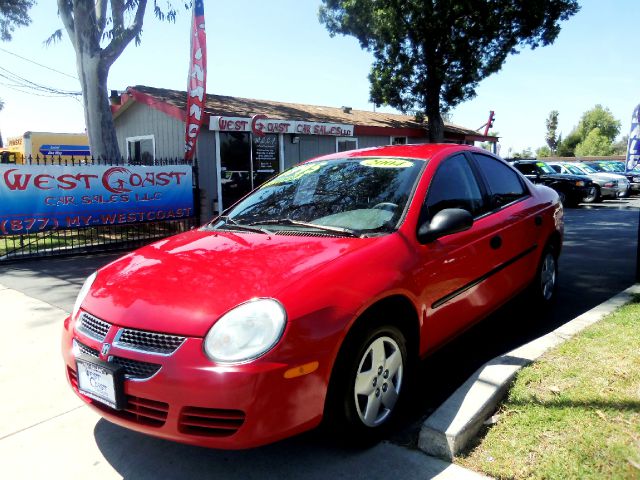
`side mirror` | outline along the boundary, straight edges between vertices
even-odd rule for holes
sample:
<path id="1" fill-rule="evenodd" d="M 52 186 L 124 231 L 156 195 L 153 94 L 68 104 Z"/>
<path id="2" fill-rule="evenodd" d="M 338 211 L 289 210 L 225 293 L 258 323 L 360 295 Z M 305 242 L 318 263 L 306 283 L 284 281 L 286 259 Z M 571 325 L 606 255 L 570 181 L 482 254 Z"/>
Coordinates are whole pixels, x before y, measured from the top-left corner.
<path id="1" fill-rule="evenodd" d="M 473 217 L 467 210 L 456 208 L 448 208 L 440 211 L 432 218 L 430 222 L 426 222 L 419 227 L 417 235 L 418 241 L 422 244 L 430 243 L 441 237 L 467 230 L 473 225 Z"/>

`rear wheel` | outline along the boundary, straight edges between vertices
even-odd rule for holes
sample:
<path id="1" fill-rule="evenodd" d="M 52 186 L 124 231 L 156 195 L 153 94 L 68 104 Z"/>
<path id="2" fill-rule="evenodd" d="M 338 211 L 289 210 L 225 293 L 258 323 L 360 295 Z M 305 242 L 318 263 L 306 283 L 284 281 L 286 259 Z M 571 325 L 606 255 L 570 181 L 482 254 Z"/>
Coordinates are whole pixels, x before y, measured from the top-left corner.
<path id="1" fill-rule="evenodd" d="M 533 301 L 538 307 L 547 308 L 552 305 L 556 297 L 558 274 L 558 252 L 554 245 L 550 244 L 545 247 L 539 263 L 535 279 L 530 287 L 530 293 Z"/>
<path id="2" fill-rule="evenodd" d="M 408 374 L 411 367 L 408 362 L 406 337 L 399 329 L 391 325 L 380 325 L 356 334 L 345 342 L 336 364 L 329 389 L 326 414 L 331 429 L 340 433 L 340 439 L 364 445 L 377 441 L 385 435 L 393 424 L 398 412 L 398 406 L 402 404 L 406 396 Z"/>

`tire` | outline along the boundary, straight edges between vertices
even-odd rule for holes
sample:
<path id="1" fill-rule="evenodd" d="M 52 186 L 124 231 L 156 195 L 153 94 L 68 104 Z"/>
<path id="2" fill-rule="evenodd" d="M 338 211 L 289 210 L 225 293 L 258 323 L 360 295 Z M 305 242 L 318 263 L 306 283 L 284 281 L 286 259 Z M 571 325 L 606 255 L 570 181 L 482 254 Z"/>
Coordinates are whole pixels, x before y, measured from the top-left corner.
<path id="1" fill-rule="evenodd" d="M 407 341 L 402 331 L 391 325 L 379 325 L 356 333 L 345 341 L 333 370 L 325 410 L 326 426 L 333 432 L 338 434 L 336 438 L 353 446 L 368 446 L 382 439 L 392 428 L 406 398 L 412 365 L 407 354 Z"/>
<path id="2" fill-rule="evenodd" d="M 591 189 L 590 193 L 583 198 L 583 203 L 596 203 L 601 201 L 601 195 L 599 186 L 595 186 Z"/>
<path id="3" fill-rule="evenodd" d="M 557 288 L 558 276 L 558 254 L 557 250 L 552 244 L 548 244 L 545 248 L 543 252 L 537 269 L 535 278 L 529 288 L 531 300 L 537 308 L 546 309 L 552 306 L 555 301 Z"/>

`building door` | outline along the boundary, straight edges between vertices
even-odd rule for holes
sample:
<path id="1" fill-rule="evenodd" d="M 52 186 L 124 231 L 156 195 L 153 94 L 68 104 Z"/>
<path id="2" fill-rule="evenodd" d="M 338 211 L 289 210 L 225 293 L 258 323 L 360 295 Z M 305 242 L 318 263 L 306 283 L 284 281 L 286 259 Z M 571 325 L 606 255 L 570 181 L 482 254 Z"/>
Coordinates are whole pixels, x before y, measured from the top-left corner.
<path id="1" fill-rule="evenodd" d="M 220 132 L 220 162 L 222 209 L 228 208 L 252 190 L 279 172 L 279 139 L 277 134 L 267 134 L 263 136 L 257 136 L 247 132 Z"/>
<path id="2" fill-rule="evenodd" d="M 227 208 L 248 193 L 252 187 L 251 146 L 251 137 L 250 133 L 244 132 L 219 132 L 220 144 L 221 188 L 223 208 Z"/>

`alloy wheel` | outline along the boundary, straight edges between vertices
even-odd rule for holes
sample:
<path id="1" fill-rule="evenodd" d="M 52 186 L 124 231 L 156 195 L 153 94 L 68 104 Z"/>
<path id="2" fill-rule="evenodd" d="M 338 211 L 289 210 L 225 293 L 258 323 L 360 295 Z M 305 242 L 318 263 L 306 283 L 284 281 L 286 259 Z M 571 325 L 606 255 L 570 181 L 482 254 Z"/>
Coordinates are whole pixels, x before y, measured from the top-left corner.
<path id="1" fill-rule="evenodd" d="M 545 301 L 549 301 L 553 296 L 555 288 L 556 278 L 556 260 L 554 256 L 551 252 L 547 252 L 542 263 L 540 277 L 542 294 Z"/>
<path id="2" fill-rule="evenodd" d="M 363 424 L 369 427 L 376 427 L 382 424 L 388 419 L 396 404 L 402 386 L 404 369 L 402 353 L 398 344 L 392 337 L 382 336 L 374 339 L 366 349 L 359 363 L 354 386 L 354 396 L 357 413 Z"/>

